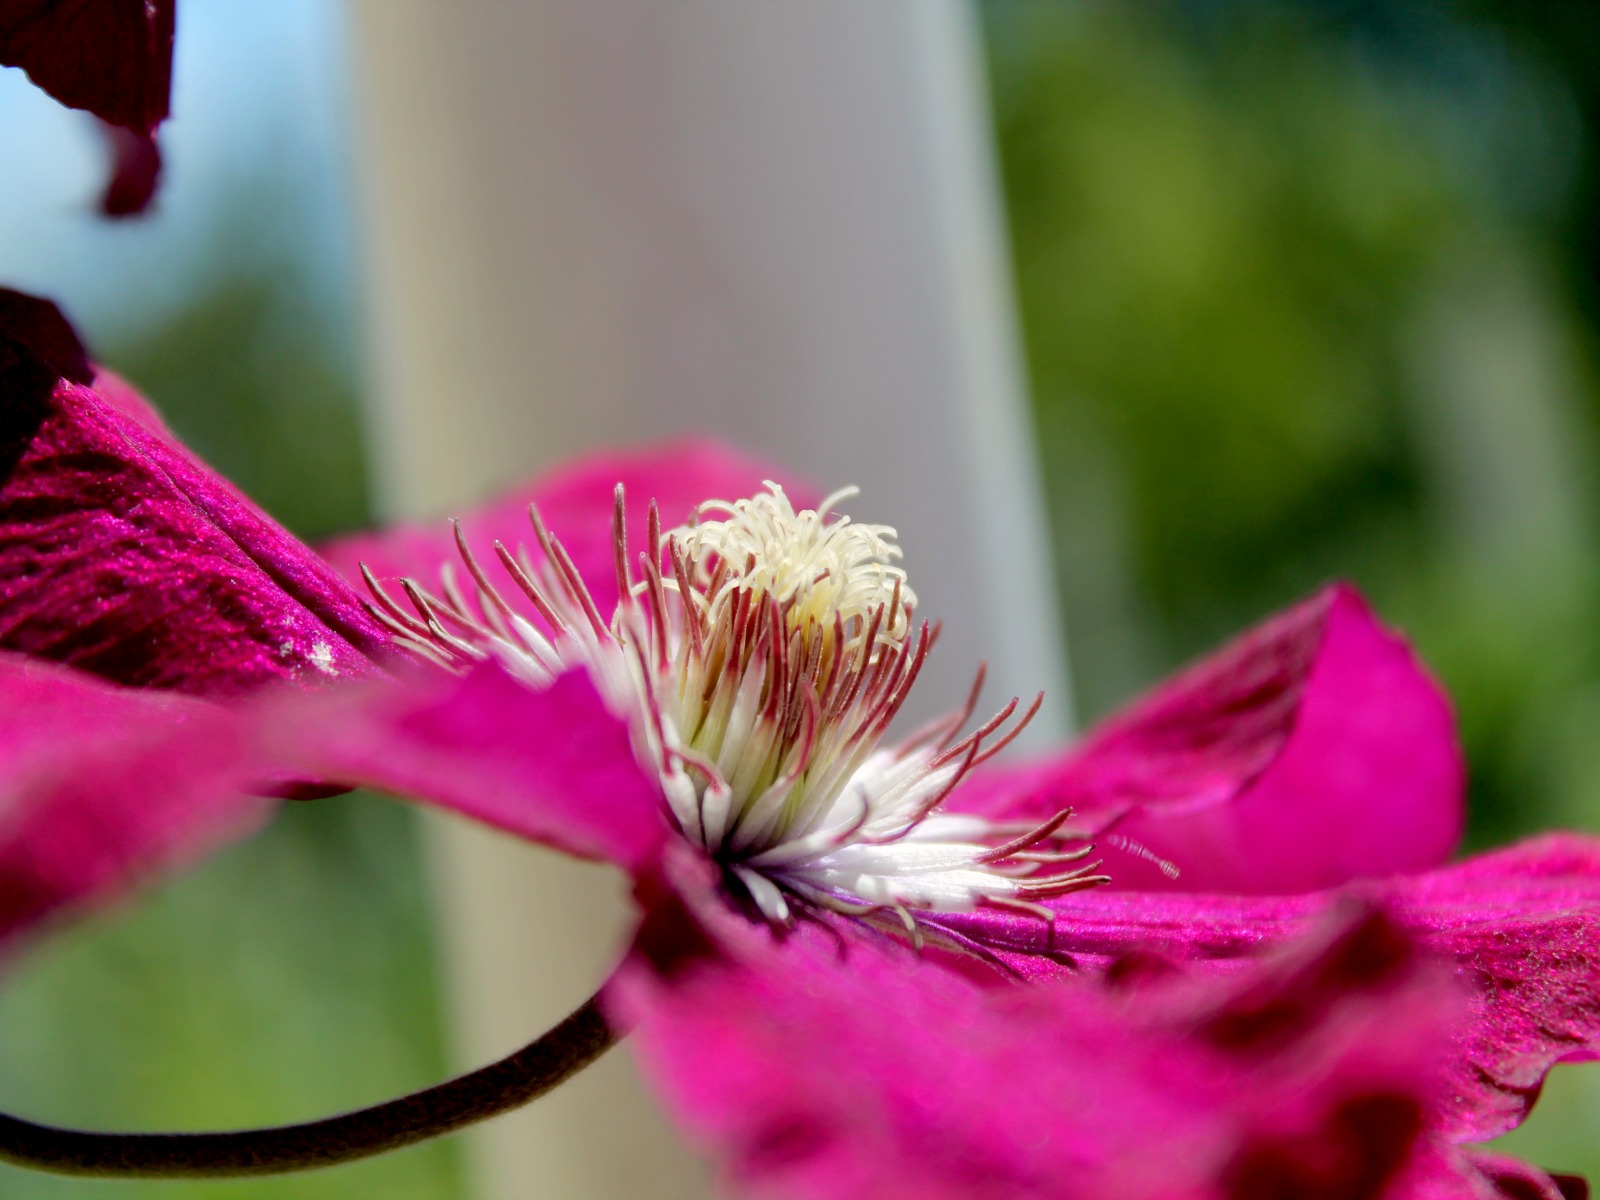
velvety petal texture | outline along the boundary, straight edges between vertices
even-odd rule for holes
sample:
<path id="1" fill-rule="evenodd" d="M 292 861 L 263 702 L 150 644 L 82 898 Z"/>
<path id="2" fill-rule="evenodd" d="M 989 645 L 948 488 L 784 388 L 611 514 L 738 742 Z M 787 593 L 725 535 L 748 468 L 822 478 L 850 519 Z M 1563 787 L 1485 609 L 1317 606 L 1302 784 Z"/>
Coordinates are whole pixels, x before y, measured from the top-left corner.
<path id="1" fill-rule="evenodd" d="M 1086 1197 L 1270 1200 L 1404 1196 L 1426 1123 L 1428 1065 L 1454 1012 L 1455 992 L 1383 918 L 1355 911 L 1303 946 L 1227 980 L 1155 971 L 1136 989 L 1121 981 L 986 990 L 908 953 L 854 938 L 839 946 L 811 927 L 780 945 L 751 946 L 685 958 L 650 943 L 663 934 L 647 924 L 637 951 L 608 993 L 614 1015 L 639 1022 L 633 1038 L 648 1074 L 689 1127 L 727 1168 L 728 1182 L 741 1195 L 847 1200 Z"/>
<path id="2" fill-rule="evenodd" d="M 42 389 L 40 375 L 62 369 L 37 351 L 39 320 L 31 319 L 8 340 L 13 367 L 0 371 L 0 647 L 69 664 L 121 683 L 217 695 L 235 694 L 272 680 L 316 681 L 368 673 L 388 641 L 361 598 L 312 552 L 148 419 L 117 380 L 108 381 L 109 398 L 94 386 L 63 376 Z"/>
<path id="3" fill-rule="evenodd" d="M 625 723 L 610 714 L 585 672 L 569 672 L 544 691 L 533 690 L 490 661 L 459 677 L 424 669 L 401 679 L 327 695 L 287 698 L 269 722 L 278 760 L 309 777 L 334 779 L 420 799 L 579 856 L 614 862 L 635 872 L 649 865 L 667 832 L 658 784 L 635 764 Z"/>
<path id="4" fill-rule="evenodd" d="M 710 440 L 686 440 L 625 452 L 612 452 L 581 458 L 527 485 L 511 490 L 460 518 L 468 544 L 484 562 L 493 564 L 493 543 L 498 540 L 513 550 L 523 544 L 536 559 L 539 555 L 528 513 L 530 503 L 536 505 L 547 528 L 561 541 L 603 612 L 609 613 L 618 601 L 612 528 L 615 487 L 620 483 L 625 487 L 627 528 L 634 551 L 643 547 L 649 503 L 656 500 L 664 529 L 684 523 L 700 503 L 713 498 L 736 499 L 755 494 L 768 479 L 784 483 L 798 503 L 815 503 L 820 494 L 808 484 L 793 484 L 789 472 Z M 430 520 L 339 540 L 322 547 L 324 555 L 347 579 L 358 585 L 363 562 L 383 582 L 408 576 L 434 588 L 442 565 L 460 561 L 452 529 L 447 520 Z"/>
<path id="5" fill-rule="evenodd" d="M 21 932 L 70 908 L 115 895 L 157 868 L 177 868 L 223 841 L 247 833 L 269 808 L 266 802 L 245 797 L 239 789 L 249 782 L 253 753 L 247 722 L 206 702 L 183 696 L 121 688 L 56 665 L 0 653 L 0 948 L 9 948 Z"/>
<path id="6" fill-rule="evenodd" d="M 1427 868 L 1444 860 L 1458 842 L 1463 821 L 1464 769 L 1448 701 L 1402 640 L 1381 627 L 1353 589 L 1337 585 L 1292 608 L 1177 676 L 1102 725 L 1063 759 L 978 776 L 959 791 L 953 806 L 990 815 L 1040 820 L 1067 806 L 1075 811 L 1073 826 L 1099 836 L 1113 885 L 1120 888 L 1206 890 L 1261 894 L 1322 888 L 1366 875 Z M 1175 866 L 1176 876 L 1157 867 L 1162 858 Z"/>
<path id="7" fill-rule="evenodd" d="M 1532 1165 L 1506 1156 L 1481 1152 L 1442 1151 L 1431 1168 L 1419 1181 L 1415 1189 L 1417 1200 L 1445 1200 L 1458 1196 L 1468 1200 L 1589 1200 L 1590 1190 L 1585 1180 L 1577 1176 L 1548 1173 Z"/>
<path id="8" fill-rule="evenodd" d="M 1583 1058 L 1600 1052 L 1600 840 L 1572 835 L 1552 835 L 1431 872 L 1358 882 L 1339 892 L 1273 897 L 1096 891 L 1051 902 L 1058 915 L 1053 928 L 1036 919 L 988 911 L 941 918 L 958 931 L 996 949 L 1015 968 L 1040 979 L 1071 975 L 1046 949 L 1081 968 L 1103 969 L 1137 951 L 1225 972 L 1238 969 L 1253 952 L 1298 938 L 1340 893 L 1380 903 L 1429 950 L 1454 963 L 1469 992 L 1469 1020 L 1463 1025 L 1438 1121 L 1442 1135 L 1463 1142 L 1484 1141 L 1512 1129 L 1525 1116 L 1551 1066 L 1566 1058 Z"/>
<path id="9" fill-rule="evenodd" d="M 142 210 L 153 194 L 160 164 L 155 131 L 169 114 L 176 0 L 6 0 L 0 7 L 0 65 L 21 67 L 37 86 L 68 107 L 86 110 L 121 132 L 113 144 L 113 174 L 101 207 L 108 216 L 127 216 Z M 129 171 L 143 172 L 144 180 L 136 183 Z"/>

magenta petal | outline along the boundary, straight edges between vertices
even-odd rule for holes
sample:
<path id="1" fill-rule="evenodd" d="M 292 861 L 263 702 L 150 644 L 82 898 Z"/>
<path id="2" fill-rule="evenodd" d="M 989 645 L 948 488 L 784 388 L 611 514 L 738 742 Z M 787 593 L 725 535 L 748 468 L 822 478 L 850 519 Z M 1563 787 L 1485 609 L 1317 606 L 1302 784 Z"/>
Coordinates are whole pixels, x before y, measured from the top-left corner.
<path id="1" fill-rule="evenodd" d="M 102 401 L 135 422 L 179 453 L 188 453 L 167 425 L 158 410 L 135 388 L 119 375 L 103 367 L 92 367 L 89 378 L 80 382 L 92 383 L 95 391 Z"/>
<path id="2" fill-rule="evenodd" d="M 1590 1193 L 1587 1183 L 1579 1176 L 1550 1174 L 1530 1164 L 1506 1156 L 1477 1151 L 1441 1153 L 1435 1164 L 1418 1180 L 1417 1191 L 1421 1200 L 1440 1200 L 1458 1196 L 1475 1200 L 1588 1200 Z"/>
<path id="3" fill-rule="evenodd" d="M 22 67 L 35 84 L 66 106 L 89 111 L 108 123 L 146 131 L 153 129 L 168 115 L 176 0 L 8 0 L 0 12 L 0 65 Z"/>
<path id="4" fill-rule="evenodd" d="M 1391 881 L 1386 887 L 1399 916 L 1433 948 L 1456 959 L 1473 988 L 1472 1021 L 1462 1042 L 1463 1060 L 1451 1081 L 1451 1112 L 1443 1132 L 1460 1141 L 1482 1141 L 1515 1127 L 1529 1111 L 1551 1066 L 1564 1059 L 1593 1058 L 1600 1049 L 1600 841 L 1569 835 L 1550 835 L 1428 875 Z"/>
<path id="5" fill-rule="evenodd" d="M 651 862 L 667 830 L 659 788 L 635 763 L 625 724 L 610 714 L 584 671 L 568 672 L 543 691 L 528 687 L 494 664 L 483 664 L 461 677 L 424 669 L 404 679 L 322 695 L 303 694 L 285 701 L 274 722 L 279 760 L 303 776 L 366 785 L 437 805 L 579 856 L 611 861 L 637 872 Z"/>
<path id="6" fill-rule="evenodd" d="M 67 908 L 110 896 L 156 868 L 178 866 L 222 841 L 249 832 L 271 806 L 239 794 L 250 775 L 250 737 L 242 720 L 199 699 L 121 688 L 55 665 L 0 653 L 0 945 L 9 947 L 23 931 Z"/>
<path id="7" fill-rule="evenodd" d="M 1090 734 L 1083 747 L 1063 760 L 976 778 L 958 793 L 955 806 L 1002 816 L 1041 819 L 1067 806 L 1076 810 L 1075 827 L 1115 832 L 1100 839 L 1115 887 L 1272 893 L 1332 886 L 1355 877 L 1426 868 L 1445 859 L 1459 839 L 1463 819 L 1464 769 L 1447 700 L 1402 640 L 1382 628 L 1353 589 L 1332 587 L 1274 619 L 1171 680 Z M 1170 879 L 1149 858 L 1172 860 L 1180 874 Z"/>
<path id="8" fill-rule="evenodd" d="M 1439 1119 L 1440 1131 L 1456 1141 L 1482 1141 L 1505 1132 L 1525 1118 L 1551 1065 L 1600 1053 L 1600 841 L 1573 835 L 1551 835 L 1435 871 L 1350 884 L 1344 891 L 1381 902 L 1430 949 L 1454 961 L 1470 992 L 1470 1020 L 1463 1026 Z M 1058 915 L 1053 934 L 1041 921 L 991 911 L 940 917 L 939 922 L 993 949 L 1008 963 L 1033 978 L 1063 975 L 1062 955 L 1079 967 L 1102 968 L 1133 955 L 1150 954 L 1231 971 L 1250 953 L 1298 935 L 1338 892 L 1266 897 L 1106 891 L 1052 901 Z"/>
<path id="9" fill-rule="evenodd" d="M 604 613 L 609 613 L 617 600 L 612 532 L 614 489 L 619 482 L 626 486 L 628 535 L 635 550 L 642 548 L 649 502 L 656 500 L 666 530 L 686 521 L 701 502 L 712 498 L 737 499 L 756 493 L 768 479 L 788 484 L 789 474 L 710 440 L 687 440 L 625 452 L 611 452 L 579 459 L 550 474 L 508 492 L 462 518 L 463 529 L 474 552 L 493 564 L 493 543 L 498 539 L 512 549 L 524 544 L 538 557 L 527 506 L 536 504 L 547 527 L 564 545 Z M 433 588 L 442 564 L 459 562 L 453 533 L 447 519 L 404 525 L 340 540 L 323 547 L 324 556 L 348 579 L 360 584 L 359 564 L 365 563 L 381 581 L 410 576 Z M 798 503 L 814 503 L 818 496 L 809 486 L 799 486 L 790 492 Z"/>
<path id="10" fill-rule="evenodd" d="M 114 218 L 129 217 L 141 214 L 148 208 L 159 186 L 163 164 L 157 135 L 105 123 L 102 128 L 111 156 L 111 171 L 101 198 L 100 209 L 103 215 Z"/>
<path id="11" fill-rule="evenodd" d="M 0 647 L 72 664 L 117 682 L 217 695 L 235 693 L 275 678 L 317 680 L 368 673 L 388 640 L 355 593 L 313 553 L 164 432 L 149 428 L 121 381 L 108 380 L 109 396 L 62 378 L 51 392 L 39 389 L 40 371 L 49 360 L 16 356 L 26 344 L 0 327 L 0 347 L 13 347 L 12 369 L 0 367 Z"/>
<path id="12" fill-rule="evenodd" d="M 1426 1073 L 1453 1012 L 1453 995 L 1391 928 L 1361 917 L 1309 952 L 1254 967 L 1239 981 L 1167 976 L 1161 986 L 1135 996 L 1088 979 L 1039 987 L 983 989 L 908 953 L 850 937 L 840 946 L 805 928 L 781 945 L 747 945 L 721 958 L 667 962 L 646 944 L 607 991 L 613 1017 L 638 1024 L 632 1039 L 648 1073 L 692 1134 L 713 1151 L 740 1194 L 813 1198 L 1122 1197 L 1372 1197 L 1393 1194 L 1418 1145 L 1427 1097 Z"/>
<path id="13" fill-rule="evenodd" d="M 40 404 L 60 376 L 85 385 L 93 381 L 94 371 L 85 348 L 76 331 L 58 307 L 51 301 L 10 289 L 0 288 L 0 377 L 8 388 L 24 388 L 24 398 Z M 20 378 L 7 379 L 14 372 L 20 373 Z"/>
<path id="14" fill-rule="evenodd" d="M 35 84 L 66 106 L 86 110 L 141 144 L 139 149 L 114 144 L 112 177 L 102 207 L 108 215 L 129 215 L 143 209 L 153 194 L 159 167 L 154 134 L 169 112 L 176 0 L 7 0 L 0 8 L 0 66 L 22 67 Z"/>

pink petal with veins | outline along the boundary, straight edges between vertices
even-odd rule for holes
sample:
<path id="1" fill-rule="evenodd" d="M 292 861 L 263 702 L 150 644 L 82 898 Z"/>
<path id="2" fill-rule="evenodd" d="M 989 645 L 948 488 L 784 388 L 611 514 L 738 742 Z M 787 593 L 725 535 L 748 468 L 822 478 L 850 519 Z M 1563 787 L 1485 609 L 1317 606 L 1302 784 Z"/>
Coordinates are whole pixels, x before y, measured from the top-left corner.
<path id="1" fill-rule="evenodd" d="M 214 695 L 233 694 L 284 677 L 311 682 L 372 672 L 371 656 L 384 654 L 388 639 L 358 596 L 318 557 L 157 425 L 149 409 L 120 380 L 107 376 L 107 394 L 63 375 L 74 370 L 40 313 L 55 306 L 10 292 L 0 302 L 0 647 L 66 663 L 122 683 Z"/>
<path id="2" fill-rule="evenodd" d="M 424 801 L 579 856 L 610 861 L 637 872 L 651 863 L 667 831 L 658 784 L 635 764 L 625 724 L 610 714 L 583 670 L 568 672 L 543 691 L 532 689 L 490 662 L 459 677 L 422 668 L 404 678 L 325 695 L 305 694 L 286 699 L 271 724 L 279 759 L 300 775 L 369 786 Z"/>
<path id="3" fill-rule="evenodd" d="M 996 816 L 1038 820 L 1068 806 L 1076 812 L 1072 825 L 1098 836 L 1114 886 L 1122 888 L 1204 890 L 1264 893 L 1318 889 L 1363 876 L 1427 868 L 1445 859 L 1459 839 L 1463 819 L 1464 767 L 1448 702 L 1403 641 L 1379 625 L 1354 590 L 1338 585 L 1285 612 L 1170 680 L 1090 733 L 1081 746 L 1060 759 L 979 774 L 958 790 L 951 807 Z M 1136 851 L 1139 846 L 1177 866 L 1172 879 Z"/>
<path id="4" fill-rule="evenodd" d="M 1338 891 L 1281 897 L 1143 892 L 1090 892 L 1049 902 L 1058 915 L 1053 932 L 1042 921 L 989 911 L 940 917 L 937 921 L 994 949 L 1027 976 L 1041 980 L 1071 972 L 1042 953 L 1064 954 L 1081 968 L 1103 969 L 1134 954 L 1195 963 L 1222 974 L 1241 969 L 1251 955 L 1299 936 L 1322 909 L 1340 893 L 1379 902 L 1429 950 L 1453 961 L 1470 994 L 1469 1019 L 1458 1036 L 1458 1054 L 1448 1078 L 1438 1128 L 1453 1141 L 1483 1141 L 1513 1128 L 1527 1115 L 1551 1066 L 1600 1053 L 1600 840 L 1569 834 L 1554 834 L 1426 873 L 1355 882 Z"/>

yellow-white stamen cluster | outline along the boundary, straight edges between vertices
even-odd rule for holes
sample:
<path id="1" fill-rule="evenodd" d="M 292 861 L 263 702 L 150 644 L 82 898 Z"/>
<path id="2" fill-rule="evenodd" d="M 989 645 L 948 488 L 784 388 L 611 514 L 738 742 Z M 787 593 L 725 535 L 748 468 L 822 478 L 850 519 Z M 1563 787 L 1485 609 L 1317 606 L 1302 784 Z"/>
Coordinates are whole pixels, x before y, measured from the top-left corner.
<path id="1" fill-rule="evenodd" d="M 706 850 L 772 923 L 791 921 L 795 902 L 862 916 L 889 913 L 920 938 L 918 915 L 990 904 L 1049 915 L 1036 901 L 1102 881 L 1077 863 L 1088 850 L 1053 850 L 1066 813 L 1036 827 L 1012 828 L 937 809 L 962 776 L 1009 742 L 1037 709 L 1038 700 L 1016 721 L 1017 700 L 963 738 L 959 735 L 976 702 L 977 686 L 965 708 L 891 748 L 881 745 L 938 634 L 913 618 L 916 600 L 901 567 L 893 528 L 859 524 L 831 511 L 855 489 L 838 491 L 815 510 L 795 510 L 781 487 L 769 482 L 764 493 L 731 502 L 707 501 L 689 524 L 663 534 L 654 505 L 637 563 L 630 561 L 619 486 L 613 529 L 619 602 L 607 620 L 561 545 L 531 511 L 539 557 L 495 543 L 494 554 L 532 611 L 504 599 L 457 529 L 458 550 L 472 582 L 470 599 L 451 564 L 441 569 L 441 596 L 404 579 L 410 612 L 369 576 L 377 614 L 414 653 L 449 666 L 492 656 L 536 688 L 576 665 L 587 668 L 613 709 L 630 721 L 638 757 L 659 778 L 671 819 L 686 839 Z"/>

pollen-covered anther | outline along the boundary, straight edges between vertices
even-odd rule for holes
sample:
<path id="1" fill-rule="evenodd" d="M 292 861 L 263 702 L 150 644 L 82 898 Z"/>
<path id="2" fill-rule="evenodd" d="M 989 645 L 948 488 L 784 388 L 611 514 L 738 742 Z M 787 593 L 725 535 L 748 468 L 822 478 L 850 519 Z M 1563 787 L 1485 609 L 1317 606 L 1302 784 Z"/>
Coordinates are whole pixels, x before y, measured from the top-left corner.
<path id="1" fill-rule="evenodd" d="M 536 688 L 568 669 L 586 667 L 612 709 L 630 721 L 637 757 L 658 777 L 671 823 L 723 867 L 729 880 L 767 920 L 783 925 L 808 909 L 823 909 L 904 930 L 920 945 L 927 915 L 997 905 L 1049 919 L 1042 901 L 1103 882 L 1084 847 L 1067 849 L 1066 812 L 1031 828 L 1016 828 L 941 809 L 963 777 L 1008 745 L 1038 712 L 1042 694 L 1024 710 L 1016 698 L 963 737 L 984 679 L 981 667 L 963 707 L 888 748 L 881 745 L 938 639 L 938 627 L 914 620 L 915 603 L 892 527 L 855 523 L 831 510 L 857 490 L 841 489 L 814 510 L 794 508 L 781 487 L 772 483 L 749 499 L 704 502 L 686 525 L 665 532 L 654 503 L 648 509 L 643 550 L 631 556 L 622 489 L 615 491 L 611 561 L 619 599 L 608 621 L 564 547 L 530 507 L 537 557 L 494 543 L 495 558 L 525 605 L 506 598 L 456 526 L 456 548 L 470 586 L 451 563 L 441 568 L 437 593 L 403 579 L 404 606 L 365 570 L 374 615 L 394 633 L 397 646 L 456 670 L 490 657 Z"/>

